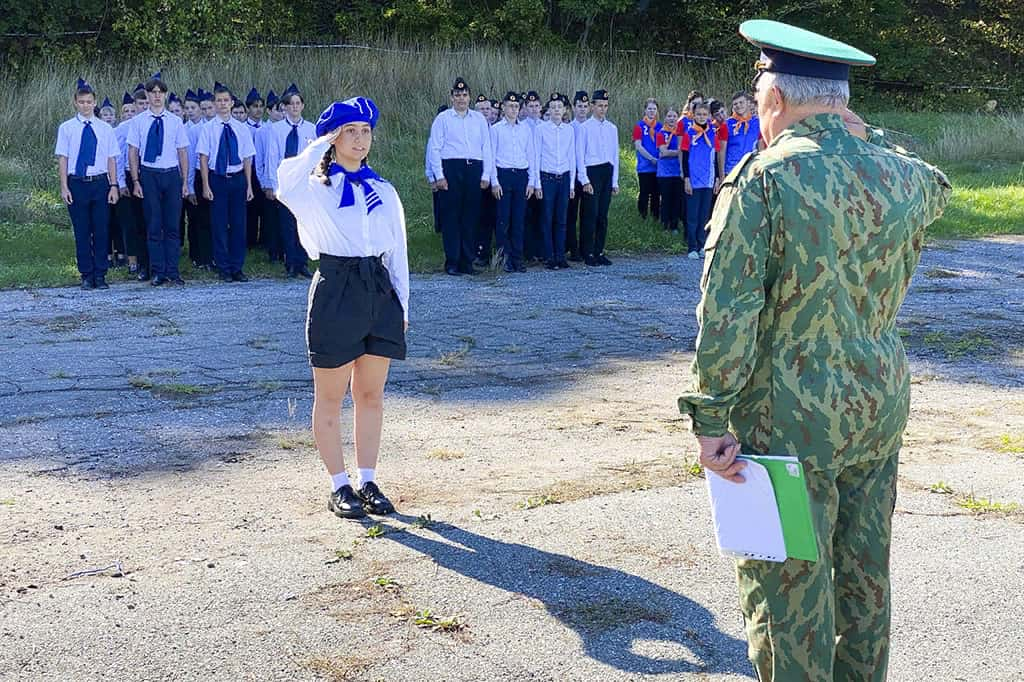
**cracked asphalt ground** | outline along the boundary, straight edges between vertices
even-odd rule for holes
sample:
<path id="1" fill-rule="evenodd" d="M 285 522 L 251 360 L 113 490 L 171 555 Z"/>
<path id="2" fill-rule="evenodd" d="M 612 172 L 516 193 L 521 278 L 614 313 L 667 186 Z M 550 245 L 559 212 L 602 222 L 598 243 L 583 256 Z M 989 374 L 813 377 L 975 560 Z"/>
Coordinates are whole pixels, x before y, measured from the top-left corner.
<path id="1" fill-rule="evenodd" d="M 388 390 L 380 479 L 402 513 L 379 524 L 343 522 L 324 510 L 329 485 L 308 434 L 312 387 L 303 342 L 305 286 L 298 282 L 271 281 L 165 289 L 127 284 L 102 293 L 62 289 L 0 292 L 0 679 L 548 680 L 751 679 L 731 565 L 717 555 L 688 425 L 674 410 L 693 352 L 699 263 L 677 258 L 621 259 L 608 268 L 469 278 L 414 276 L 409 361 L 394 364 Z M 900 321 L 915 376 L 912 413 L 902 459 L 894 543 L 894 630 L 890 680 L 1020 680 L 1024 541 L 1024 239 L 936 243 L 927 249 Z"/>

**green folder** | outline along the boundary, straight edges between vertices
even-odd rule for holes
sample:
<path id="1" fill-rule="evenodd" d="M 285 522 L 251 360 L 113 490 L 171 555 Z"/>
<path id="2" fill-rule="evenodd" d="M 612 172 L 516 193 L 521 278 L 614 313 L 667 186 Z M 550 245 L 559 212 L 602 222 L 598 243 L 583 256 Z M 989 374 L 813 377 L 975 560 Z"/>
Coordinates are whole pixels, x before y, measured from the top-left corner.
<path id="1" fill-rule="evenodd" d="M 816 536 L 811 515 L 810 504 L 803 468 L 797 457 L 785 456 L 772 456 L 740 455 L 741 458 L 760 463 L 767 469 L 775 494 L 780 516 L 787 557 L 811 561 L 817 561 L 819 557 Z"/>
<path id="2" fill-rule="evenodd" d="M 788 558 L 812 561 L 818 561 L 818 549 L 803 468 L 797 457 L 740 455 L 748 464 L 743 473 L 744 483 L 733 483 L 708 470 L 706 476 L 717 543 L 721 554 L 735 558 L 782 562 Z"/>

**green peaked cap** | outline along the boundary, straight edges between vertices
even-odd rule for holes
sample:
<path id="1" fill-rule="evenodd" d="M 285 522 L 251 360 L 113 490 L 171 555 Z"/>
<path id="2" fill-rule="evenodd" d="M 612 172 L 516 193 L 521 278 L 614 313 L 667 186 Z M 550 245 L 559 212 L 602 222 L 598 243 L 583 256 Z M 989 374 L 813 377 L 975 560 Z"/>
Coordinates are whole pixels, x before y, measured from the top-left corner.
<path id="1" fill-rule="evenodd" d="M 770 20 L 748 20 L 740 25 L 739 32 L 745 39 L 762 50 L 762 56 L 756 66 L 757 70 L 817 78 L 848 80 L 850 66 L 871 66 L 877 62 L 874 57 L 850 45 L 798 27 Z"/>

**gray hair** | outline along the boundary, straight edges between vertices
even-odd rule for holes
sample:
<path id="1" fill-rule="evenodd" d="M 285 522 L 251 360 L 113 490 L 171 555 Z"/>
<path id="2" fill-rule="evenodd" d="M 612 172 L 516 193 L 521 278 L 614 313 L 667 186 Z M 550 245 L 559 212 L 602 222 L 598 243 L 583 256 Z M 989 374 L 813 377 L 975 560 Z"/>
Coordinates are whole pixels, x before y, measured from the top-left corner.
<path id="1" fill-rule="evenodd" d="M 766 74 L 772 79 L 766 86 L 773 86 L 778 87 L 785 101 L 789 104 L 797 106 L 810 105 L 821 105 L 829 107 L 846 107 L 850 97 L 849 81 L 806 77 L 779 73 Z"/>

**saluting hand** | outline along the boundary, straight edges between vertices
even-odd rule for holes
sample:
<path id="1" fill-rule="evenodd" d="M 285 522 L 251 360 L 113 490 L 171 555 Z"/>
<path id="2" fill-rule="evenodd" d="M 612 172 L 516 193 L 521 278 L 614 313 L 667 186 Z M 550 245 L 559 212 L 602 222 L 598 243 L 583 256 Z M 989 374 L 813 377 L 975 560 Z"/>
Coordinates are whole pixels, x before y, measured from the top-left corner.
<path id="1" fill-rule="evenodd" d="M 720 190 L 721 186 L 721 179 L 716 177 L 713 189 L 713 194 L 718 194 Z"/>
<path id="2" fill-rule="evenodd" d="M 699 456 L 700 464 L 705 468 L 726 479 L 736 483 L 742 483 L 745 479 L 740 473 L 746 466 L 746 462 L 735 460 L 740 453 L 740 445 L 734 436 L 730 432 L 720 437 L 697 436 L 700 450 Z"/>

